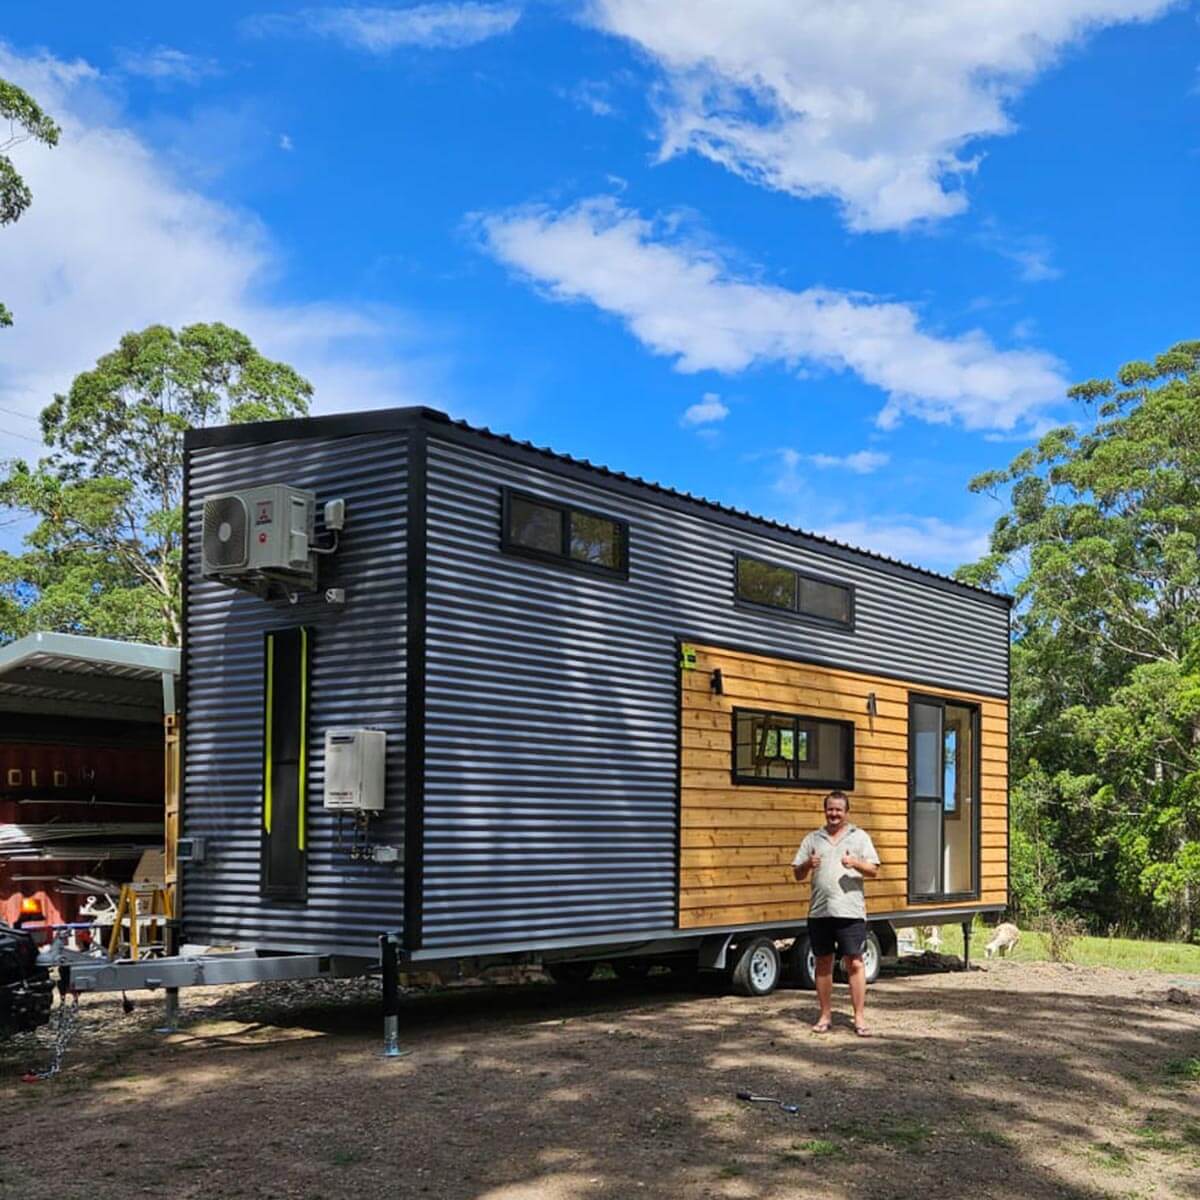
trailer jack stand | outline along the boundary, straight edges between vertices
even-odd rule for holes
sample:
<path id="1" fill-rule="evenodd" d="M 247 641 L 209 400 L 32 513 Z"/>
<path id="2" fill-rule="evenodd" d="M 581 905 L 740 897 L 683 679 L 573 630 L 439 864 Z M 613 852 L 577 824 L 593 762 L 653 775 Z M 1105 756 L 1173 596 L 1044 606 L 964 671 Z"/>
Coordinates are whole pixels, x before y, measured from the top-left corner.
<path id="1" fill-rule="evenodd" d="M 387 935 L 381 935 L 379 940 L 382 978 L 384 1027 L 384 1046 L 383 1053 L 385 1058 L 399 1058 L 410 1052 L 399 1046 L 399 1019 L 400 1007 L 399 976 L 396 943 Z"/>

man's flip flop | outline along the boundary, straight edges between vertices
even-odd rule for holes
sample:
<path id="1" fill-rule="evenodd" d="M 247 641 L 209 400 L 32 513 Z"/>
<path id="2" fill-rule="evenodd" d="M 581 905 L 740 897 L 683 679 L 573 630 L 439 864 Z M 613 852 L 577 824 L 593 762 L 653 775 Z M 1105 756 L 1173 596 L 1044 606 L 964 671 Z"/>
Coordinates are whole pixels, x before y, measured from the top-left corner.
<path id="1" fill-rule="evenodd" d="M 854 1031 L 857 1036 L 861 1038 L 868 1038 L 873 1037 L 872 1031 L 866 1025 L 854 1024 Z"/>
<path id="2" fill-rule="evenodd" d="M 815 1033 L 821 1034 L 830 1033 L 832 1026 L 832 1022 L 819 1021 L 811 1027 L 811 1031 Z"/>

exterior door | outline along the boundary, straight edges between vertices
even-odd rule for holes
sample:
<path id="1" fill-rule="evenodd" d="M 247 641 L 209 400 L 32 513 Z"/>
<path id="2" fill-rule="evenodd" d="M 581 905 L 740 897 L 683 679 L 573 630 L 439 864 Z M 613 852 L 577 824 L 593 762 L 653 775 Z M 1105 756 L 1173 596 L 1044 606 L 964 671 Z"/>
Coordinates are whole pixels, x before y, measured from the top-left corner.
<path id="1" fill-rule="evenodd" d="M 979 898 L 980 719 L 978 706 L 944 698 L 912 694 L 909 703 L 909 902 L 954 901 Z"/>

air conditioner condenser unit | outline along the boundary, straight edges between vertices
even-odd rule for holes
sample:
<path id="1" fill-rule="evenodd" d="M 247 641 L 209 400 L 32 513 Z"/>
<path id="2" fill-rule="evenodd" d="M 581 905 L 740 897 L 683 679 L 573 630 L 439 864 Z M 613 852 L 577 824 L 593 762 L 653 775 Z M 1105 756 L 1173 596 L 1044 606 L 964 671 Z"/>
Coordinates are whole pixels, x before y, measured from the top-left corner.
<path id="1" fill-rule="evenodd" d="M 316 581 L 316 558 L 312 550 L 315 515 L 315 494 L 279 483 L 206 496 L 204 503 L 202 525 L 202 576 L 238 586 L 254 586 L 276 580 L 292 588 L 314 588 Z"/>

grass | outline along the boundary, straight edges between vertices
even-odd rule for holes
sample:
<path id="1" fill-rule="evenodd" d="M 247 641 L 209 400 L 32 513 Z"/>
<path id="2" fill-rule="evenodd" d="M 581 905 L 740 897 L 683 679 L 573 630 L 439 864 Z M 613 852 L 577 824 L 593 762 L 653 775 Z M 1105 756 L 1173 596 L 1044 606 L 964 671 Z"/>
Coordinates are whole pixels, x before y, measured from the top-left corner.
<path id="1" fill-rule="evenodd" d="M 1200 1082 L 1200 1057 L 1191 1057 L 1171 1060 L 1166 1064 L 1164 1069 L 1167 1075 L 1176 1081 L 1189 1082 Z"/>
<path id="2" fill-rule="evenodd" d="M 1176 1132 L 1170 1128 L 1171 1114 L 1161 1111 L 1147 1113 L 1143 1122 L 1132 1130 L 1141 1145 L 1147 1149 L 1164 1153 L 1194 1155 L 1200 1148 L 1200 1125 L 1190 1121 L 1184 1123 Z"/>
<path id="3" fill-rule="evenodd" d="M 784 1157 L 790 1161 L 807 1161 L 813 1159 L 831 1159 L 845 1156 L 845 1151 L 836 1143 L 827 1139 L 811 1139 L 806 1141 L 794 1143 L 792 1151 L 786 1153 Z"/>
<path id="4" fill-rule="evenodd" d="M 1081 966 L 1101 966 L 1131 970 L 1151 970 L 1168 973 L 1200 975 L 1200 945 L 1103 937 L 1081 937 L 1073 943 L 1071 961 Z M 1023 929 L 1018 946 L 1007 956 L 1017 961 L 1051 961 L 1046 935 Z M 962 954 L 961 928 L 956 924 L 942 926 L 942 953 Z M 972 934 L 972 959 L 980 962 L 991 931 L 978 922 Z"/>
<path id="5" fill-rule="evenodd" d="M 963 1122 L 962 1130 L 964 1135 L 971 1140 L 986 1146 L 999 1149 L 1012 1149 L 1012 1143 L 1010 1138 L 996 1131 L 978 1126 L 970 1122 Z"/>
<path id="6" fill-rule="evenodd" d="M 931 1126 L 918 1120 L 900 1120 L 885 1124 L 874 1130 L 865 1131 L 863 1136 L 868 1140 L 881 1143 L 913 1153 L 921 1153 L 927 1149 L 928 1142 L 935 1132 Z"/>
<path id="7" fill-rule="evenodd" d="M 1093 1157 L 1100 1166 L 1113 1170 L 1124 1171 L 1130 1169 L 1131 1160 L 1127 1151 L 1114 1143 L 1106 1141 L 1091 1144 L 1090 1150 Z"/>

